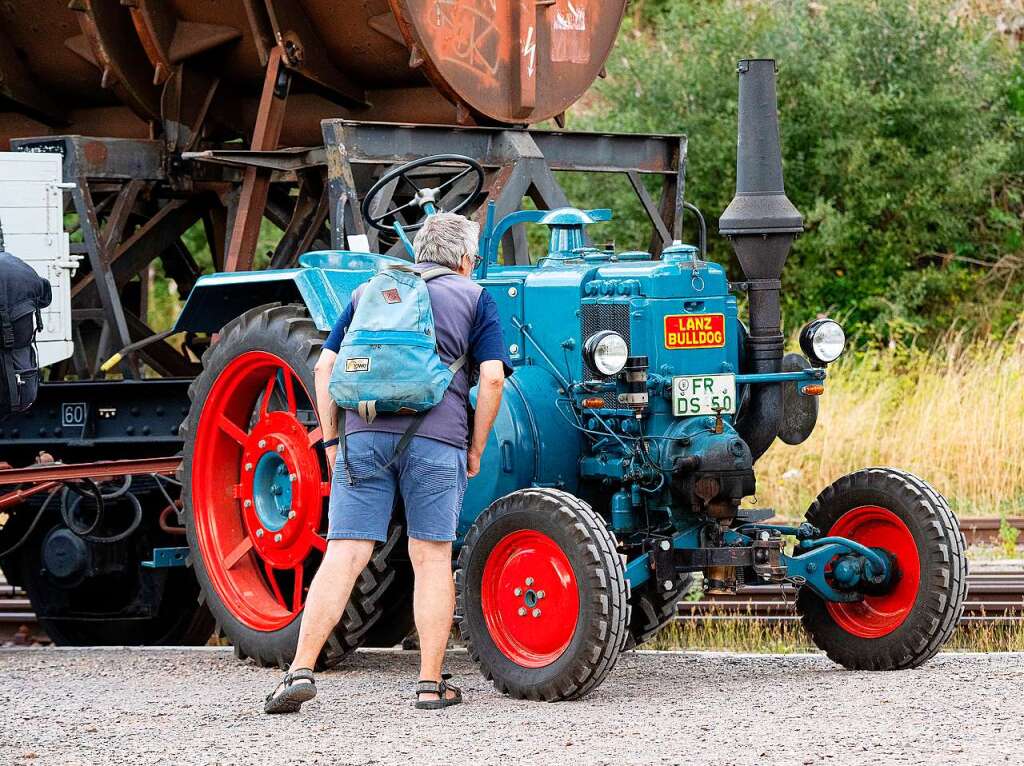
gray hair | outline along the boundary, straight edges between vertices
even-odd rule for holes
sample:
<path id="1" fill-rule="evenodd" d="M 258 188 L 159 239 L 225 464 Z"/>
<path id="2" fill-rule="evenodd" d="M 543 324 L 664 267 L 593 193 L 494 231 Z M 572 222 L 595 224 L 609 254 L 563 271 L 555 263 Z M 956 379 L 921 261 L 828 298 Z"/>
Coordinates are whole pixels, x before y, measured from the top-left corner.
<path id="1" fill-rule="evenodd" d="M 427 217 L 421 229 L 417 232 L 413 243 L 416 263 L 431 262 L 455 270 L 459 269 L 464 255 L 474 259 L 478 252 L 479 224 L 461 215 L 450 213 L 437 213 Z"/>

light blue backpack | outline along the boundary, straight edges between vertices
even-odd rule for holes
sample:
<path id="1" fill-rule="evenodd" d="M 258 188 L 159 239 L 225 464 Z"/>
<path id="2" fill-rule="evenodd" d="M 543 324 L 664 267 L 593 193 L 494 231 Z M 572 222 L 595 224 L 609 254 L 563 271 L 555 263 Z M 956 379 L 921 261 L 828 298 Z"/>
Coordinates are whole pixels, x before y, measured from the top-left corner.
<path id="1" fill-rule="evenodd" d="M 368 282 L 361 293 L 350 325 L 343 338 L 329 385 L 329 391 L 340 408 L 355 411 L 369 424 L 380 413 L 400 413 L 417 415 L 399 443 L 392 461 L 405 449 L 429 410 L 440 402 L 454 376 L 466 363 L 465 355 L 446 366 L 438 355 L 434 319 L 426 283 L 432 279 L 454 273 L 447 268 L 435 267 L 421 273 L 402 266 L 395 266 L 380 272 Z M 342 436 L 342 450 L 347 464 L 344 440 Z"/>

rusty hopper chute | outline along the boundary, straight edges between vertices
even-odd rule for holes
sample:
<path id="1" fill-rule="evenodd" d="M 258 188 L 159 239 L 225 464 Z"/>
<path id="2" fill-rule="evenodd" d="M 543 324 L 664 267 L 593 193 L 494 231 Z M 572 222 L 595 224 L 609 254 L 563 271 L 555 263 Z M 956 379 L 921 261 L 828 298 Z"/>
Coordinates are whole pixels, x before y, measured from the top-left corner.
<path id="1" fill-rule="evenodd" d="M 197 0 L 46 0 L 3 4 L 0 17 L 0 144 L 23 135 L 72 134 L 141 138 L 166 132 L 181 147 L 200 129 L 209 138 L 253 138 L 266 68 L 277 50 L 283 67 L 294 75 L 279 138 L 280 144 L 311 145 L 320 143 L 319 119 L 333 117 L 441 124 L 531 124 L 557 116 L 575 102 L 600 73 L 614 41 L 626 5 L 623 0 Z"/>

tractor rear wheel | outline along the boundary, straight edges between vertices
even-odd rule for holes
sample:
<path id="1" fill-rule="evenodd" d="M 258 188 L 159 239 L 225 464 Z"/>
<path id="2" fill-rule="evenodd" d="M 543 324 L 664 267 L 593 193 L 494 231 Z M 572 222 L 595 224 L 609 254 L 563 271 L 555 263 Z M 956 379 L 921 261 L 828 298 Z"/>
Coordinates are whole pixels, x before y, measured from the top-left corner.
<path id="1" fill-rule="evenodd" d="M 628 622 L 625 574 L 613 535 L 589 505 L 567 493 L 549 488 L 516 491 L 494 502 L 471 527 L 459 557 L 456 579 L 458 612 L 461 632 L 472 658 L 498 690 L 515 698 L 549 701 L 581 698 L 597 687 L 612 669 L 624 644 Z"/>
<path id="2" fill-rule="evenodd" d="M 637 648 L 651 640 L 664 628 L 675 619 L 678 613 L 678 603 L 691 587 L 694 578 L 689 574 L 682 574 L 671 590 L 666 591 L 659 588 L 653 578 L 633 590 L 630 598 L 631 614 L 626 649 Z"/>
<path id="3" fill-rule="evenodd" d="M 832 536 L 847 537 L 870 547 L 885 549 L 896 561 L 896 580 L 885 592 L 865 595 L 861 601 L 847 603 L 827 602 L 804 586 L 798 594 L 797 607 L 809 636 L 832 660 L 851 670 L 891 670 L 918 667 L 936 654 L 955 629 L 962 613 L 966 591 L 967 566 L 964 539 L 957 521 L 944 498 L 926 482 L 911 474 L 889 468 L 870 468 L 843 477 L 821 492 L 806 514 L 807 521 Z"/>
<path id="4" fill-rule="evenodd" d="M 307 589 L 328 545 L 321 533 L 325 528 L 331 474 L 319 446 L 320 432 L 315 403 L 313 369 L 325 339 L 302 306 L 273 304 L 252 309 L 227 325 L 203 357 L 203 370 L 189 389 L 193 407 L 181 429 L 185 444 L 181 473 L 184 509 L 182 513 L 195 573 L 207 605 L 240 657 L 250 657 L 260 664 L 285 666 L 294 655 Z M 357 582 L 344 613 L 320 656 L 320 666 L 332 665 L 361 644 L 380 619 L 396 574 L 388 564 L 403 536 L 402 525 L 395 523 Z"/>

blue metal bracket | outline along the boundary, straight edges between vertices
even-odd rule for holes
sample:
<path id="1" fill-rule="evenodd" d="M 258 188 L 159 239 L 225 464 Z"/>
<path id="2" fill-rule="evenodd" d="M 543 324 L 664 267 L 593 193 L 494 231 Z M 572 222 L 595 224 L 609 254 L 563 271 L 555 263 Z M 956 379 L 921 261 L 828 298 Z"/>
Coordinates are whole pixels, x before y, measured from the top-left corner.
<path id="1" fill-rule="evenodd" d="M 826 378 L 826 370 L 818 368 L 808 368 L 800 371 L 772 373 L 744 374 L 736 375 L 736 384 L 743 384 L 779 383 L 790 382 L 808 382 L 821 381 Z"/>
<path id="2" fill-rule="evenodd" d="M 849 553 L 849 549 L 845 544 L 829 543 L 797 556 L 782 555 L 781 560 L 787 568 L 787 577 L 797 583 L 806 585 L 825 600 L 835 602 L 852 602 L 862 600 L 863 594 L 853 591 L 839 591 L 829 584 L 825 576 L 826 565 L 834 558 Z"/>
<path id="3" fill-rule="evenodd" d="M 147 568 L 168 568 L 183 567 L 187 566 L 188 557 L 191 550 L 187 547 L 166 547 L 153 549 L 153 557 L 151 561 L 145 561 L 141 562 L 141 566 Z"/>

